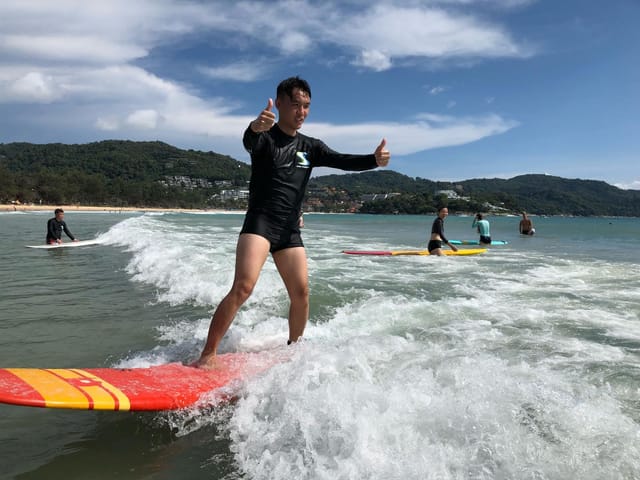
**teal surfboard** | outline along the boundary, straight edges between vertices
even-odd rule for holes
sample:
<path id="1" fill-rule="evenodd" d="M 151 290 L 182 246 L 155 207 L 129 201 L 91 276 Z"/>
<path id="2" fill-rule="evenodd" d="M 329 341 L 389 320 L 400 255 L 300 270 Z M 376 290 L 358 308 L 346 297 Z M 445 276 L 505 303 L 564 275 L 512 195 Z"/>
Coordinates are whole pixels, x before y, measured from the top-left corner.
<path id="1" fill-rule="evenodd" d="M 454 245 L 480 245 L 479 240 L 450 240 L 450 243 Z M 492 240 L 491 245 L 504 245 L 508 244 L 508 241 L 500 240 Z"/>

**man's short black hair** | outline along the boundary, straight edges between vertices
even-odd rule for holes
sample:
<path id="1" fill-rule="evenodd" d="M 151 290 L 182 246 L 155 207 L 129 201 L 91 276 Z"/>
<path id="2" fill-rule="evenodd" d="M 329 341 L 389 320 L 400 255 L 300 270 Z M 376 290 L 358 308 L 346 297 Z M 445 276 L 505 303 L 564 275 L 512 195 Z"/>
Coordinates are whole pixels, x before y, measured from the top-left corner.
<path id="1" fill-rule="evenodd" d="M 309 98 L 311 98 L 311 92 L 310 87 L 307 81 L 297 76 L 293 77 L 290 77 L 284 80 L 278 85 L 276 94 L 278 98 L 282 97 L 286 95 L 290 98 L 292 98 L 293 90 L 297 88 L 308 94 Z"/>
<path id="2" fill-rule="evenodd" d="M 54 214 L 57 215 L 60 213 L 64 213 L 64 210 L 60 208 L 58 208 L 54 210 Z"/>

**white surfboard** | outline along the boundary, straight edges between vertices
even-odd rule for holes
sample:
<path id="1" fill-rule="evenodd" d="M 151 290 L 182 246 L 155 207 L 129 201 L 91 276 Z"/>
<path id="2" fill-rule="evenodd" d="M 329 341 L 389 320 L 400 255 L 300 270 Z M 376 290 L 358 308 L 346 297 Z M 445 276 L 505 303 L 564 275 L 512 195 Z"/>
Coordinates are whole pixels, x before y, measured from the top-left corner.
<path id="1" fill-rule="evenodd" d="M 70 241 L 64 242 L 60 244 L 54 244 L 26 245 L 27 248 L 42 249 L 50 249 L 72 247 L 79 247 L 86 246 L 97 245 L 101 243 L 98 239 L 92 239 L 90 240 L 85 240 L 76 242 Z"/>

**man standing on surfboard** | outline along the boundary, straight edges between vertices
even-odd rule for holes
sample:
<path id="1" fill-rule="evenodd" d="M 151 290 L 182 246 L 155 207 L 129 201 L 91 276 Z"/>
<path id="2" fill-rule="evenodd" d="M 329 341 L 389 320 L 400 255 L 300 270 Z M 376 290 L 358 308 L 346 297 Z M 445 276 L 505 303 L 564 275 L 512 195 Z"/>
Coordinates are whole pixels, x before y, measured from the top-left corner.
<path id="1" fill-rule="evenodd" d="M 60 208 L 54 209 L 54 217 L 48 220 L 47 225 L 46 243 L 51 245 L 54 244 L 62 244 L 62 232 L 64 231 L 67 236 L 74 242 L 78 241 L 70 231 L 67 226 L 64 220 L 64 211 Z"/>
<path id="2" fill-rule="evenodd" d="M 218 346 L 240 307 L 250 296 L 270 252 L 290 298 L 288 344 L 297 341 L 303 334 L 309 316 L 309 295 L 307 259 L 300 232 L 299 219 L 306 186 L 313 167 L 325 166 L 351 171 L 364 171 L 388 165 L 390 157 L 384 138 L 371 155 L 344 154 L 333 151 L 321 141 L 298 133 L 310 110 L 311 94 L 309 84 L 298 76 L 281 81 L 277 88 L 275 104 L 279 115 L 276 124 L 273 99 L 269 99 L 266 107 L 244 132 L 243 144 L 251 156 L 251 172 L 249 205 L 237 244 L 235 274 L 232 288 L 218 306 L 212 318 L 205 347 L 195 366 L 206 367 L 214 362 Z"/>

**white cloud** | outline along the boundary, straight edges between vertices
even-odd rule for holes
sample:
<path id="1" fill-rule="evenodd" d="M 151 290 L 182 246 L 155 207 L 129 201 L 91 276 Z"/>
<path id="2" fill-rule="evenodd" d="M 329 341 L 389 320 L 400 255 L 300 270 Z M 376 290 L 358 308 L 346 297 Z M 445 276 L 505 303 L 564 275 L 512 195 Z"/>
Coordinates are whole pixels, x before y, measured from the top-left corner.
<path id="1" fill-rule="evenodd" d="M 215 79 L 224 80 L 231 80 L 241 82 L 253 82 L 261 78 L 265 75 L 265 70 L 258 62 L 239 62 L 237 63 L 215 67 L 199 67 L 199 70 L 205 75 Z"/>
<path id="2" fill-rule="evenodd" d="M 492 25 L 473 16 L 449 12 L 441 9 L 420 7 L 405 7 L 388 4 L 378 4 L 361 14 L 346 17 L 342 22 L 334 25 L 327 25 L 327 36 L 336 43 L 370 51 L 384 51 L 390 59 L 415 57 L 434 58 L 467 58 L 518 57 L 528 55 L 527 51 L 512 40 L 507 32 L 497 25 Z"/>
<path id="3" fill-rule="evenodd" d="M 146 56 L 149 52 L 146 48 L 133 44 L 122 43 L 114 39 L 104 38 L 93 35 L 80 35 L 66 34 L 54 35 L 33 33 L 28 35 L 0 35 L 0 52 L 8 53 L 25 58 L 53 61 L 64 61 L 74 63 L 80 62 L 100 64 L 114 62 L 125 62 Z"/>
<path id="4" fill-rule="evenodd" d="M 389 57 L 383 52 L 376 50 L 364 50 L 354 62 L 354 65 L 365 67 L 378 72 L 390 69 L 392 65 Z"/>
<path id="5" fill-rule="evenodd" d="M 300 32 L 289 32 L 282 35 L 280 42 L 280 48 L 284 54 L 302 54 L 309 50 L 312 43 L 312 41 L 309 36 Z"/>
<path id="6" fill-rule="evenodd" d="M 526 55 L 524 49 L 514 41 L 504 29 L 458 10 L 446 10 L 448 4 L 439 2 L 392 1 L 357 4 L 284 0 L 277 2 L 239 2 L 213 1 L 205 2 L 169 0 L 111 0 L 107 2 L 87 2 L 79 0 L 62 0 L 54 2 L 47 0 L 4 0 L 0 5 L 0 16 L 3 20 L 3 30 L 0 36 L 0 54 L 61 61 L 122 63 L 143 57 L 154 47 L 185 34 L 219 32 L 237 44 L 249 39 L 259 45 L 268 45 L 285 55 L 305 55 L 311 49 L 330 44 L 348 50 L 366 59 L 360 52 L 385 52 L 390 66 L 393 58 L 420 57 L 506 57 Z M 381 68 L 380 63 L 373 62 L 373 68 Z M 286 12 L 286 21 L 282 21 L 282 12 Z"/>
<path id="7" fill-rule="evenodd" d="M 100 117 L 96 119 L 95 126 L 98 130 L 109 131 L 116 131 L 119 127 L 119 123 L 117 119 L 111 118 L 106 118 Z"/>
<path id="8" fill-rule="evenodd" d="M 5 83 L 0 80 L 0 87 L 4 86 L 5 96 L 7 100 L 15 102 L 20 101 L 33 102 L 38 103 L 42 102 L 47 103 L 59 98 L 61 94 L 52 76 L 44 74 L 40 72 L 29 72 Z M 0 93 L 0 99 L 4 96 Z"/>
<path id="9" fill-rule="evenodd" d="M 160 114 L 156 110 L 150 109 L 144 109 L 140 110 L 137 110 L 128 115 L 125 121 L 127 125 L 140 129 L 155 129 L 158 125 L 161 118 Z"/>
<path id="10" fill-rule="evenodd" d="M 129 98 L 121 105 L 114 105 L 109 109 L 103 109 L 98 117 L 92 120 L 101 130 L 118 131 L 127 136 L 133 131 L 154 131 L 154 138 L 165 138 L 182 134 L 191 138 L 199 136 L 227 146 L 224 152 L 242 159 L 245 155 L 239 141 L 242 133 L 253 116 L 237 115 L 221 101 L 205 101 L 184 91 L 176 85 L 152 76 L 145 72 L 132 68 L 109 72 L 103 82 L 116 90 L 124 83 L 140 94 Z M 347 152 L 368 152 L 373 150 L 382 137 L 386 137 L 394 155 L 403 155 L 433 148 L 463 144 L 506 132 L 518 124 L 496 115 L 488 115 L 479 117 L 459 118 L 453 116 L 425 113 L 417 116 L 415 120 L 404 123 L 388 122 L 337 125 L 325 123 L 307 123 L 303 129 L 305 133 L 322 138 L 333 148 Z M 155 108 L 145 108 L 152 103 Z"/>
<path id="11" fill-rule="evenodd" d="M 628 190 L 639 190 L 640 192 L 640 178 L 636 179 L 629 182 L 621 183 L 616 183 L 613 185 L 621 189 Z"/>
<path id="12" fill-rule="evenodd" d="M 69 102 L 87 102 L 110 105 L 139 101 L 153 102 L 164 99 L 181 92 L 182 88 L 170 81 L 164 80 L 138 67 L 122 65 L 99 67 L 79 67 L 25 65 L 14 67 L 0 67 L 0 102 L 32 101 L 38 103 L 44 101 L 61 100 Z"/>
<path id="13" fill-rule="evenodd" d="M 85 72 L 84 76 L 93 78 L 91 91 L 87 92 L 87 98 L 109 98 L 116 97 L 116 92 L 126 89 L 127 93 L 118 98 L 116 103 L 102 103 L 97 118 L 91 121 L 104 130 L 122 130 L 123 134 L 131 130 L 155 130 L 158 136 L 179 132 L 190 135 L 229 137 L 236 139 L 250 120 L 250 117 L 232 115 L 232 109 L 229 102 L 219 99 L 204 100 L 186 90 L 177 84 L 160 78 L 136 67 L 115 67 Z"/>
<path id="14" fill-rule="evenodd" d="M 426 112 L 427 113 L 420 113 L 414 116 L 417 121 L 422 121 L 431 123 L 436 124 L 441 124 L 452 123 L 456 121 L 455 117 L 448 115 L 430 113 Z"/>
<path id="15" fill-rule="evenodd" d="M 517 7 L 529 4 L 539 0 L 434 0 L 430 3 L 437 4 L 461 4 L 465 5 L 480 4 L 491 4 L 501 8 L 510 8 Z"/>
<path id="16" fill-rule="evenodd" d="M 378 144 L 381 138 L 386 138 L 389 150 L 395 155 L 406 155 L 434 148 L 461 145 L 503 133 L 517 126 L 517 122 L 507 120 L 497 115 L 488 115 L 481 117 L 459 118 L 430 114 L 422 114 L 416 121 L 403 123 L 393 122 L 366 123 L 350 125 L 335 125 L 323 123 L 310 123 L 304 127 L 305 133 L 322 138 L 330 147 L 343 152 L 363 153 L 372 152 Z"/>
<path id="17" fill-rule="evenodd" d="M 349 58 L 358 66 L 379 72 L 394 68 L 396 59 L 521 56 L 525 52 L 501 27 L 464 15 L 433 7 L 434 3 L 390 1 L 376 3 L 351 1 L 344 3 L 285 0 L 278 2 L 204 2 L 169 0 L 111 0 L 107 2 L 89 2 L 77 0 L 4 0 L 0 5 L 3 27 L 0 37 L 0 103 L 49 103 L 46 113 L 38 112 L 38 126 L 48 123 L 53 130 L 63 124 L 67 130 L 90 129 L 128 138 L 153 134 L 153 138 L 196 143 L 216 142 L 232 155 L 244 156 L 238 139 L 252 117 L 236 113 L 237 100 L 206 97 L 190 85 L 164 78 L 133 64 L 158 48 L 174 45 L 182 37 L 217 35 L 226 41 L 240 44 L 236 63 L 193 67 L 215 79 L 253 82 L 264 77 L 277 61 L 309 61 L 311 50 L 337 47 L 340 58 Z M 348 152 L 369 152 L 386 135 L 394 154 L 401 155 L 442 146 L 462 144 L 506 131 L 516 124 L 496 116 L 465 119 L 424 117 L 404 123 L 385 122 L 349 125 L 309 124 L 304 128 L 323 138 L 333 147 Z M 250 46 L 270 47 L 275 55 L 263 61 L 245 61 L 243 55 L 257 55 Z"/>

